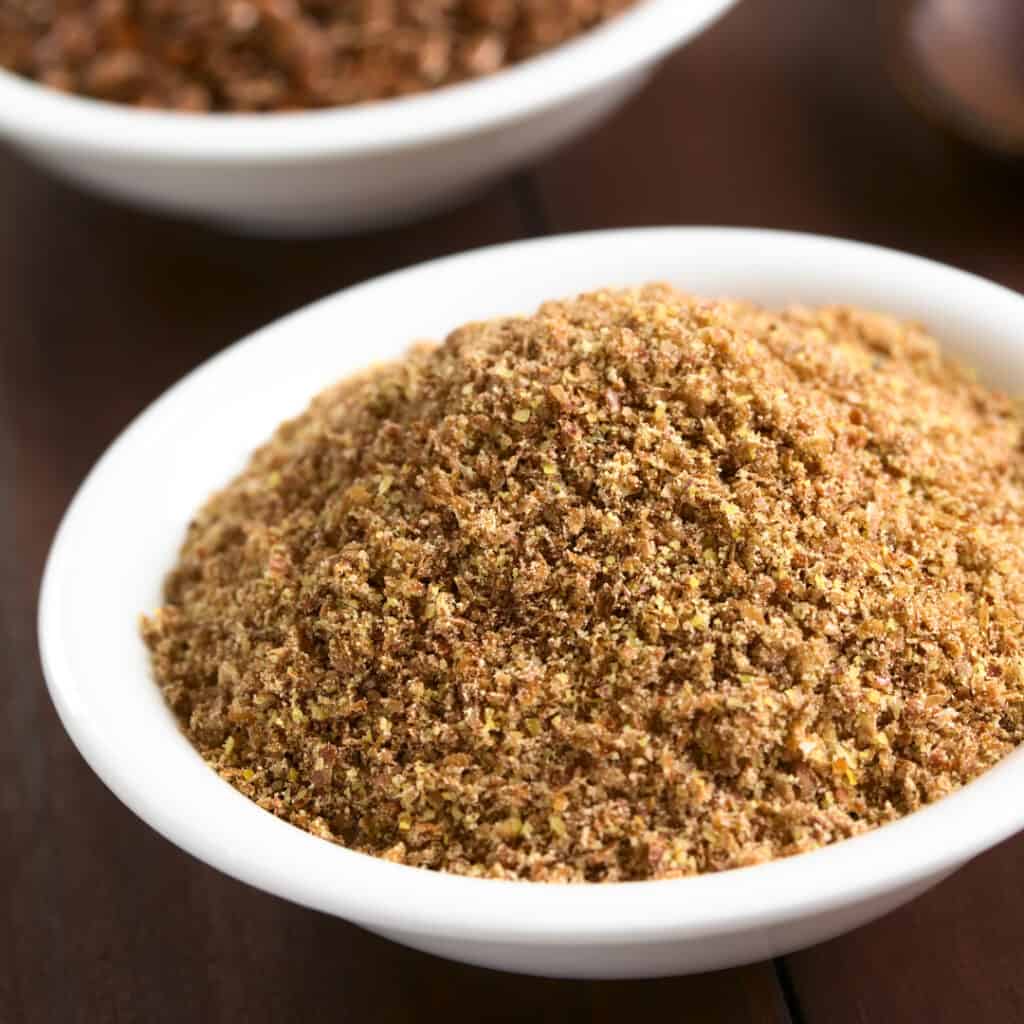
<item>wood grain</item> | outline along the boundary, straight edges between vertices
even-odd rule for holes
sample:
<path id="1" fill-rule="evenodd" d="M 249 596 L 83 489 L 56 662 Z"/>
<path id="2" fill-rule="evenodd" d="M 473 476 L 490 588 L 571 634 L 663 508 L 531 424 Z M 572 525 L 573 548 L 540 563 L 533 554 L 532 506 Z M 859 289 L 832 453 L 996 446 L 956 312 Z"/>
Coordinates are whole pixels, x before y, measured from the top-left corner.
<path id="1" fill-rule="evenodd" d="M 873 242 L 936 258 L 1018 287 L 1024 284 L 1020 237 L 1024 207 L 1024 170 L 991 162 L 957 147 L 910 110 L 887 72 L 880 9 L 888 0 L 746 0 L 662 69 L 650 87 L 606 125 L 539 169 L 539 199 L 554 230 L 675 223 L 753 226 L 819 232 Z"/>
<path id="2" fill-rule="evenodd" d="M 991 851 L 921 898 L 885 918 L 848 935 L 787 958 L 788 971 L 806 1020 L 850 1024 L 896 1021 L 927 1021 L 931 1024 L 998 1024 L 1024 1021 L 1024 901 L 1020 894 L 1024 868 L 1024 839 L 1018 838 Z"/>

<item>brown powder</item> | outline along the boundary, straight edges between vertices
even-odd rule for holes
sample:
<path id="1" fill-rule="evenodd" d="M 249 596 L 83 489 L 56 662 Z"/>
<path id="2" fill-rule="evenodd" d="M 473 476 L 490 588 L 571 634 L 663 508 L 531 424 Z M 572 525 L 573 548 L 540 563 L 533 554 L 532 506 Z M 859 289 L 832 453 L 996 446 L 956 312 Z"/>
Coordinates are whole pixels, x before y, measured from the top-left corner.
<path id="1" fill-rule="evenodd" d="M 274 111 L 347 105 L 415 93 L 491 73 L 558 45 L 618 14 L 637 0 L 268 0 L 0 0 L 0 65 L 63 91 L 139 106 L 192 111 Z"/>
<path id="2" fill-rule="evenodd" d="M 1013 404 L 943 358 L 923 329 L 848 307 L 767 312 L 735 302 L 703 302 L 657 286 L 544 305 L 536 316 L 467 325 L 442 344 L 329 389 L 255 454 L 247 470 L 200 511 L 167 584 L 165 606 L 143 624 L 159 683 L 197 748 L 222 776 L 264 808 L 322 837 L 399 862 L 473 875 L 573 882 L 660 878 L 724 869 L 812 849 L 895 819 L 945 795 L 991 766 L 1024 739 L 1024 504 L 1021 418 Z"/>

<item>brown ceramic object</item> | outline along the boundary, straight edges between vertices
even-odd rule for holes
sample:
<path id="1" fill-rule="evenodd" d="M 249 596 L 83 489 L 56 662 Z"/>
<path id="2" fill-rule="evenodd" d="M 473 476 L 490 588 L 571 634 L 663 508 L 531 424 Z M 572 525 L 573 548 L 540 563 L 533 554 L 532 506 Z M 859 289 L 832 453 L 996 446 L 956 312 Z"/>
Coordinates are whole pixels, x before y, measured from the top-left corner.
<path id="1" fill-rule="evenodd" d="M 962 139 L 1003 154 L 1024 156 L 1024 0 L 894 0 L 886 9 L 890 22 L 891 57 L 896 77 L 910 97 L 923 112 Z"/>

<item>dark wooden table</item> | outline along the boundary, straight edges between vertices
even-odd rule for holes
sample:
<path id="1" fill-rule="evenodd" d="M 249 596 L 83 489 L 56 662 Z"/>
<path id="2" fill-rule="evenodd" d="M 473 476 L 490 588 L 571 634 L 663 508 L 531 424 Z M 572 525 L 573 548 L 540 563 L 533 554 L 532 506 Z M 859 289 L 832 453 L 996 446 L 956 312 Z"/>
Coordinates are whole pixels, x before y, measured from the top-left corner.
<path id="1" fill-rule="evenodd" d="M 109 206 L 55 183 L 10 153 L 0 150 L 0 830 L 0 1022 L 350 1021 L 575 1019 L 770 1022 L 1008 1022 L 1024 1020 L 1024 838 L 1008 842 L 907 908 L 845 937 L 775 962 L 705 976 L 661 981 L 587 984 L 520 978 L 454 965 L 391 945 L 340 921 L 308 912 L 229 880 L 173 848 L 126 811 L 93 776 L 63 733 L 42 685 L 34 629 L 36 591 L 48 544 L 67 501 L 92 462 L 132 416 L 199 360 L 294 306 L 372 275 L 460 249 L 542 233 L 617 225 L 695 223 L 785 227 L 854 237 L 926 254 L 1024 290 L 1024 174 L 957 151 L 907 110 L 886 72 L 873 4 L 846 0 L 749 0 L 668 64 L 644 93 L 596 133 L 466 207 L 421 225 L 377 235 L 311 243 L 243 240 Z"/>

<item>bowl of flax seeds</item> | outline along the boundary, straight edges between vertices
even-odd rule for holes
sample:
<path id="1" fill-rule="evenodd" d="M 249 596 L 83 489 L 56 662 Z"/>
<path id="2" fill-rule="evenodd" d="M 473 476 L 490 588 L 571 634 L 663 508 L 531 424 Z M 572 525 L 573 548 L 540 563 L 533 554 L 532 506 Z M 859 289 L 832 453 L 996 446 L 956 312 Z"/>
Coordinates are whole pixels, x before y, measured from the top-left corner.
<path id="1" fill-rule="evenodd" d="M 260 234 L 317 235 L 405 221 L 463 199 L 500 175 L 538 157 L 602 119 L 639 88 L 659 60 L 702 30 L 735 0 L 363 0 L 343 4 L 314 0 L 83 0 L 53 5 L 4 0 L 0 4 L 0 131 L 39 162 L 84 185 L 135 204 Z"/>
<path id="2" fill-rule="evenodd" d="M 985 380 L 1024 381 L 1015 333 L 1024 320 L 1021 298 L 948 268 L 854 243 L 767 232 L 668 229 L 566 237 L 467 254 L 356 288 L 271 328 L 195 373 L 134 425 L 83 487 L 51 555 L 41 608 L 44 664 L 65 723 L 99 772 L 134 809 L 188 849 L 254 883 L 447 955 L 540 973 L 616 975 L 704 969 L 812 942 L 884 912 L 1024 824 L 1016 800 L 1024 725 L 1023 419 L 1017 402 Z M 107 591 L 87 564 L 103 546 L 75 543 L 99 516 L 121 537 Z M 109 497 L 129 480 L 153 510 L 132 528 Z M 436 296 L 453 277 L 466 285 L 458 317 Z M 129 668 L 114 685 L 102 668 L 113 652 Z M 98 588 L 86 612 L 74 595 L 89 578 Z M 556 299 L 545 266 L 569 266 Z"/>

